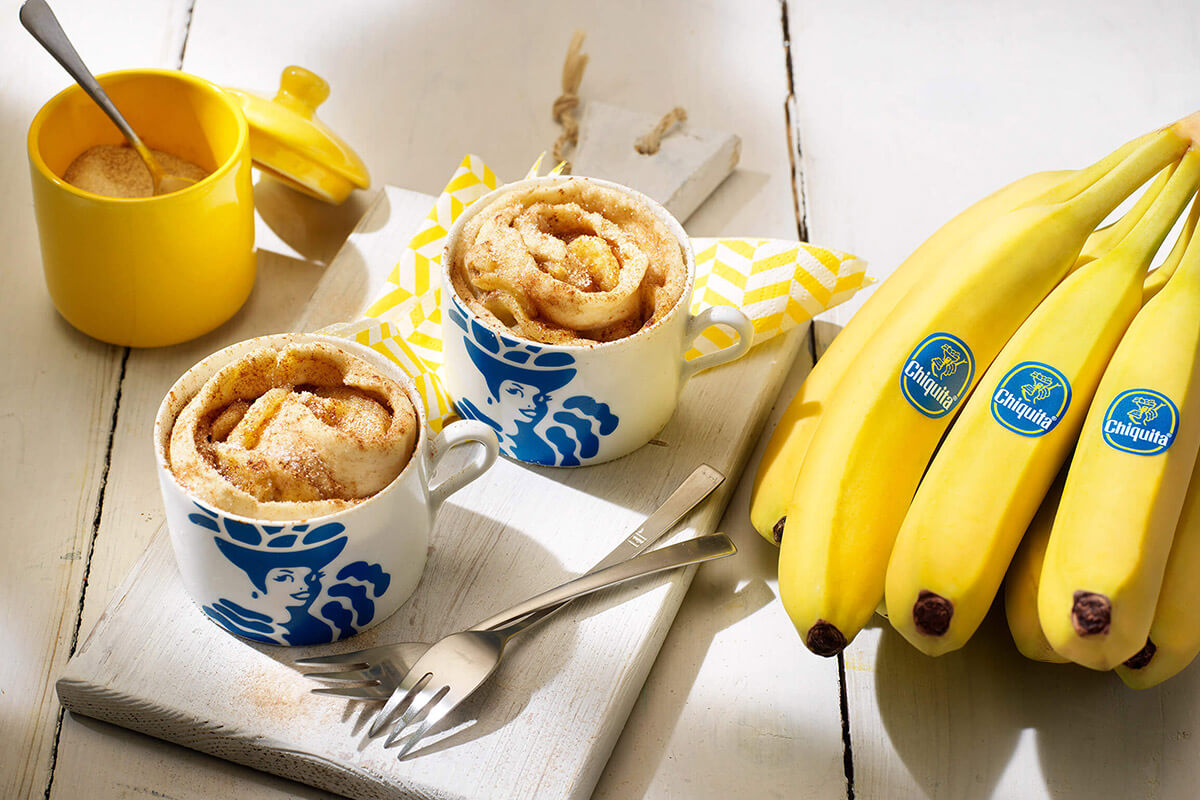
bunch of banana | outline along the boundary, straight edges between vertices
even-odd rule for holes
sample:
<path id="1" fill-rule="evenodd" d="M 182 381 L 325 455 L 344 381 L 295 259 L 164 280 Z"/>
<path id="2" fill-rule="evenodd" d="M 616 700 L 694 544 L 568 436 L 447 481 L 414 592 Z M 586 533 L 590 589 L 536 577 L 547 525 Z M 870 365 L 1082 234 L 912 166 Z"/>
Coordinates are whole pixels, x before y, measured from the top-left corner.
<path id="1" fill-rule="evenodd" d="M 1152 185 L 1153 204 L 1123 239 L 1067 277 L 1035 310 L 1003 348 L 954 423 L 921 482 L 899 530 L 886 572 L 886 597 L 889 621 L 914 646 L 932 656 L 961 648 L 979 626 L 990 607 L 1016 549 L 1056 474 L 1073 446 L 1093 394 L 1109 360 L 1142 303 L 1143 283 L 1150 262 L 1200 183 L 1200 151 L 1189 150 L 1178 165 L 1163 171 L 1170 178 L 1158 193 Z"/>
<path id="2" fill-rule="evenodd" d="M 806 448 L 818 421 L 823 403 L 864 345 L 909 290 L 925 280 L 937 280 L 939 271 L 955 269 L 954 251 L 988 219 L 1015 209 L 1057 187 L 1069 186 L 1071 191 L 1082 188 L 1082 175 L 1069 170 L 1037 172 L 1016 181 L 975 203 L 945 224 L 910 255 L 864 303 L 821 356 L 779 420 L 767 444 L 753 484 L 750 503 L 750 518 L 755 530 L 769 542 L 780 544 L 786 516 Z M 1095 231 L 1088 237 L 1072 269 L 1079 268 L 1113 247 L 1144 214 L 1169 175 L 1164 171 L 1126 214 L 1110 225 Z M 1101 162 L 1112 167 L 1146 137 L 1139 138 L 1116 151 Z"/>
<path id="3" fill-rule="evenodd" d="M 786 609 L 811 651 L 828 656 L 839 652 L 867 621 L 883 596 L 884 575 L 894 539 L 932 452 L 966 396 L 1012 334 L 1070 270 L 1090 233 L 1116 206 L 1160 169 L 1180 159 L 1191 143 L 1190 119 L 1141 139 L 1109 159 L 1069 175 L 1048 190 L 1012 210 L 979 221 L 974 231 L 958 240 L 942 258 L 948 263 L 915 281 L 867 339 L 821 403 L 820 414 L 804 452 L 784 527 L 780 561 L 780 593 Z"/>
<path id="4" fill-rule="evenodd" d="M 1067 475 L 1064 468 L 1053 483 L 1019 545 L 1005 579 L 1005 611 L 1011 634 L 1020 653 L 1033 660 L 1055 663 L 1069 663 L 1068 659 L 1055 652 L 1046 638 L 1037 615 L 1037 590 L 1046 548 Z M 1187 556 L 1176 556 L 1182 547 L 1184 522 L 1193 513 L 1200 515 L 1200 488 L 1195 472 L 1169 559 L 1155 622 L 1159 624 L 1159 613 L 1165 617 L 1172 604 L 1164 600 L 1173 594 L 1175 586 L 1187 593 L 1188 576 L 1200 574 L 1200 547 L 1194 554 L 1189 548 Z M 1135 674 L 1117 667 L 1128 684 L 1136 688 L 1153 685 L 1171 676 L 1189 663 L 1200 647 L 1200 618 L 1192 622 L 1172 627 L 1172 631 L 1188 631 L 1195 639 L 1184 642 L 1181 637 L 1172 637 L 1171 649 L 1179 655 L 1168 657 L 1175 663 L 1168 668 L 1166 658 L 1159 660 L 1154 669 Z M 1143 282 L 1143 304 L 1156 295 L 1176 269 L 1200 218 L 1200 197 L 1198 197 L 1169 255 Z M 1195 540 L 1200 541 L 1200 516 L 1193 523 L 1197 529 Z M 1195 510 L 1189 512 L 1192 503 L 1196 504 Z"/>
<path id="5" fill-rule="evenodd" d="M 1191 238 L 1173 275 L 1134 319 L 1104 373 L 1080 435 L 1045 554 L 1038 590 L 1038 613 L 1043 631 L 1056 652 L 1093 669 L 1111 669 L 1132 657 L 1146 644 L 1172 543 L 1200 442 L 1200 237 Z"/>

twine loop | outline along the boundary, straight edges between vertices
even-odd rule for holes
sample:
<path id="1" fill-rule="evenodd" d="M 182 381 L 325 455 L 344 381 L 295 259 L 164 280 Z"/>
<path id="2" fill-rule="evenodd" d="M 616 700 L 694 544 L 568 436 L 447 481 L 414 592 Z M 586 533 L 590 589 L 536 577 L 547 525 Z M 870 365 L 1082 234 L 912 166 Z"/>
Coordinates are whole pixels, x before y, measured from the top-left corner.
<path id="1" fill-rule="evenodd" d="M 687 111 L 682 107 L 676 106 L 663 116 L 653 129 L 638 139 L 634 146 L 638 153 L 645 155 L 652 155 L 659 151 L 662 139 L 674 126 L 687 120 Z"/>
<path id="2" fill-rule="evenodd" d="M 581 52 L 585 34 L 577 29 L 573 34 L 564 63 L 561 78 L 561 93 L 552 104 L 552 118 L 563 128 L 552 149 L 553 158 L 563 165 L 562 174 L 570 174 L 571 166 L 566 157 L 566 149 L 575 147 L 578 142 L 580 126 L 577 114 L 581 102 L 578 93 L 589 57 Z M 659 152 L 663 138 L 677 125 L 687 121 L 687 112 L 683 107 L 677 106 L 666 113 L 651 130 L 635 141 L 634 146 L 637 152 L 644 155 L 652 155 Z"/>
<path id="3" fill-rule="evenodd" d="M 563 173 L 569 172 L 570 166 L 565 157 L 565 151 L 568 146 L 572 148 L 578 143 L 579 124 L 576 114 L 580 102 L 578 92 L 588 61 L 588 55 L 580 53 L 585 35 L 583 31 L 576 30 L 572 37 L 564 63 L 561 81 L 562 94 L 553 102 L 552 112 L 554 120 L 562 126 L 563 131 L 555 142 L 552 152 L 556 161 L 567 163 Z"/>

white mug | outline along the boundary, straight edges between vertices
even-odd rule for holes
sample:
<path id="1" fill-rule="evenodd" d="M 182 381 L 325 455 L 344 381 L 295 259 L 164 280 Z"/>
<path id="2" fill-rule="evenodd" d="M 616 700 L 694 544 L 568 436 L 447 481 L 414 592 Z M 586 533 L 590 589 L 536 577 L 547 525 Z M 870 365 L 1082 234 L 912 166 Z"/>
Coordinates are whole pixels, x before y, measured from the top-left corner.
<path id="1" fill-rule="evenodd" d="M 554 176 L 530 179 L 506 185 L 478 199 L 458 217 L 447 236 L 442 263 L 443 382 L 461 417 L 485 422 L 500 435 L 500 452 L 512 459 L 547 466 L 576 466 L 597 464 L 624 456 L 650 441 L 671 419 L 684 385 L 696 372 L 737 359 L 751 347 L 753 324 L 742 310 L 728 306 L 712 306 L 693 316 L 688 312 L 695 275 L 695 262 L 690 240 L 677 220 L 659 204 L 635 190 L 603 180 Z M 545 344 L 524 339 L 485 324 L 455 292 L 450 276 L 452 257 L 466 223 L 500 193 L 568 181 L 583 180 L 639 198 L 667 227 L 679 242 L 686 266 L 686 289 L 663 319 L 629 336 L 608 342 L 577 345 Z M 683 357 L 697 337 L 711 325 L 726 325 L 737 333 L 737 341 L 725 348 L 688 361 Z"/>
<path id="2" fill-rule="evenodd" d="M 450 424 L 430 443 L 422 401 L 411 381 L 389 360 L 367 347 L 339 338 L 310 334 L 283 334 L 247 340 L 224 349 L 199 362 L 177 381 L 161 403 L 155 422 L 154 439 L 158 475 L 173 549 L 186 590 L 210 619 L 230 633 L 260 642 L 284 645 L 310 645 L 337 641 L 374 626 L 399 609 L 416 588 L 425 565 L 430 530 L 438 510 L 447 497 L 486 471 L 497 458 L 497 440 L 491 429 L 481 423 L 465 421 Z M 167 450 L 174 419 L 210 376 L 227 364 L 258 348 L 313 341 L 325 342 L 361 358 L 404 387 L 418 416 L 418 437 L 411 460 L 390 484 L 369 498 L 335 513 L 297 521 L 262 521 L 222 511 L 181 487 L 168 466 Z M 431 487 L 428 480 L 451 447 L 477 444 L 471 462 Z"/>

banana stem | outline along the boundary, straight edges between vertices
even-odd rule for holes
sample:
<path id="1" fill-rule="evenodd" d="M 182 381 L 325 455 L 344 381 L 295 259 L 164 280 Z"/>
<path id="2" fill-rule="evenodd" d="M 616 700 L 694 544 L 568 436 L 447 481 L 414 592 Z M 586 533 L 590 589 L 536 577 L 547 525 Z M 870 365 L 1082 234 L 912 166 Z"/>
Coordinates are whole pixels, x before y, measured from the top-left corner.
<path id="1" fill-rule="evenodd" d="M 1052 187 L 1035 196 L 1019 207 L 1023 207 L 1061 203 L 1070 200 L 1091 186 L 1159 132 L 1151 132 L 1140 136 L 1128 142 L 1091 165 L 1074 171 Z"/>
<path id="2" fill-rule="evenodd" d="M 1094 228 L 1124 199 L 1151 176 L 1172 162 L 1179 160 L 1190 146 L 1191 141 L 1169 128 L 1156 132 L 1132 153 L 1080 194 L 1063 204 L 1064 208 L 1071 209 L 1078 219 Z"/>
<path id="3" fill-rule="evenodd" d="M 1147 302 L 1161 290 L 1176 271 L 1200 220 L 1200 194 L 1193 202 L 1188 216 L 1178 236 L 1172 249 L 1164 261 L 1146 277 L 1143 287 L 1143 305 Z"/>
<path id="4" fill-rule="evenodd" d="M 1080 254 L 1072 268 L 1071 272 L 1101 257 L 1110 251 L 1133 230 L 1138 221 L 1146 214 L 1171 177 L 1177 165 L 1173 164 L 1161 170 L 1150 185 L 1139 197 L 1134 206 L 1116 221 L 1093 232 L 1086 241 Z"/>
<path id="5" fill-rule="evenodd" d="M 1145 265 L 1159 248 L 1182 211 L 1195 192 L 1200 181 L 1200 151 L 1189 149 L 1174 170 L 1166 186 L 1145 215 L 1137 222 L 1132 231 L 1117 244 L 1112 252 L 1123 254 Z"/>
<path id="6" fill-rule="evenodd" d="M 1175 271 L 1169 279 L 1165 288 L 1195 281 L 1200 281 L 1200 236 L 1193 235 L 1189 239 L 1188 243 Z"/>
<path id="7" fill-rule="evenodd" d="M 1191 141 L 1193 145 L 1200 146 L 1200 111 L 1197 111 L 1179 120 L 1170 127 L 1178 135 Z"/>

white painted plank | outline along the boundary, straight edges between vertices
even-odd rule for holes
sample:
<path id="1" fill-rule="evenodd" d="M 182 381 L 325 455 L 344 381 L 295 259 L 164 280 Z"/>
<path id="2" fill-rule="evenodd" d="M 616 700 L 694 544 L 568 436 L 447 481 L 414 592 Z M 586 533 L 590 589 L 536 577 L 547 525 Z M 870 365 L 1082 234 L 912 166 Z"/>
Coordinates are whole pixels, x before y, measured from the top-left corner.
<path id="1" fill-rule="evenodd" d="M 263 800 L 333 800 L 339 796 L 302 784 L 281 778 L 94 719 L 68 712 L 64 719 L 64 732 L 70 727 L 70 744 L 63 743 L 72 763 L 56 765 L 51 797 L 71 799 L 101 800 L 109 798 L 167 800 L 224 800 L 228 798 Z M 154 789 L 147 784 L 152 777 Z"/>
<path id="2" fill-rule="evenodd" d="M 0 384 L 0 448 L 6 454 L 0 472 L 0 502 L 6 516 L 0 532 L 0 628 L 7 654 L 0 664 L 0 797 L 42 796 L 48 783 L 58 710 L 52 686 L 71 646 L 105 457 L 122 351 L 86 338 L 69 327 L 54 311 L 43 282 L 25 151 L 28 126 L 39 107 L 71 80 L 16 22 L 16 3 L 9 3 L 0 30 L 0 181 L 0 238 L 6 250 L 0 276 L 0 358 L 6 378 Z M 151 9 L 130 0 L 117 0 L 104 5 L 65 0 L 54 3 L 61 21 L 89 65 L 98 72 L 131 66 L 175 66 L 179 53 L 171 48 L 181 30 L 181 2 L 157 3 Z"/>
<path id="3" fill-rule="evenodd" d="M 841 4 L 790 3 L 788 7 L 811 235 L 867 258 L 875 274 L 884 275 L 948 218 L 989 192 L 1033 171 L 1084 166 L 1128 139 L 1197 110 L 1193 78 L 1199 59 L 1194 19 L 1196 8 L 1189 0 L 1148 0 L 1134 4 L 1113 0 L 1091 3 L 987 0 L 947 5 L 860 0 Z M 833 323 L 844 322 L 866 295 L 824 316 Z"/>
<path id="4" fill-rule="evenodd" d="M 781 46 L 780 8 L 776 0 L 729 3 L 722 0 L 593 3 L 586 0 L 545 0 L 481 5 L 470 0 L 423 0 L 399 4 L 385 0 L 367 0 L 339 7 L 335 25 L 323 0 L 242 4 L 218 0 L 201 0 L 194 12 L 185 68 L 226 85 L 273 91 L 283 67 L 298 62 L 328 79 L 333 91 L 317 113 L 362 155 L 376 185 L 390 184 L 437 194 L 464 153 L 477 152 L 506 180 L 521 178 L 541 151 L 549 152 L 560 131 L 551 116 L 551 104 L 559 92 L 562 63 L 573 29 L 587 31 L 583 51 L 591 56 L 579 96 L 629 108 L 648 110 L 684 105 L 692 126 L 736 132 L 744 143 L 738 169 L 688 222 L 692 235 L 796 235 L 782 106 L 786 97 L 786 64 Z"/>
<path id="5" fill-rule="evenodd" d="M 749 489 L 767 437 L 761 437 L 720 525 L 739 546 L 739 559 L 701 566 L 592 800 L 623 800 L 627 798 L 728 798 L 750 793 L 757 797 L 818 800 L 845 795 L 836 662 L 810 657 L 778 600 L 776 569 L 778 549 L 760 538 L 748 522 Z M 812 365 L 804 353 L 794 363 L 765 429 L 773 426 Z"/>
<path id="6" fill-rule="evenodd" d="M 1034 170 L 1082 166 L 1133 136 L 1195 111 L 1194 76 L 1200 68 L 1194 5 L 1184 0 L 1153 0 L 1145 3 L 987 2 L 929 5 L 865 0 L 852 4 L 788 4 L 810 233 L 866 258 L 880 278 L 954 213 L 995 188 Z M 1200 770 L 1194 728 L 1196 672 L 1141 694 L 1126 690 L 1115 677 L 1025 662 L 1015 651 L 1002 620 L 993 617 L 961 653 L 930 659 L 912 649 L 885 624 L 863 632 L 845 654 L 856 797 L 870 798 L 1057 797 L 1193 797 Z M 847 319 L 857 301 L 826 315 L 834 324 Z M 816 330 L 823 346 L 837 327 L 818 324 Z"/>

